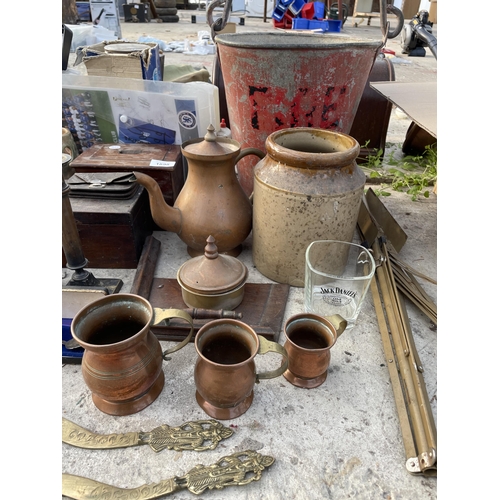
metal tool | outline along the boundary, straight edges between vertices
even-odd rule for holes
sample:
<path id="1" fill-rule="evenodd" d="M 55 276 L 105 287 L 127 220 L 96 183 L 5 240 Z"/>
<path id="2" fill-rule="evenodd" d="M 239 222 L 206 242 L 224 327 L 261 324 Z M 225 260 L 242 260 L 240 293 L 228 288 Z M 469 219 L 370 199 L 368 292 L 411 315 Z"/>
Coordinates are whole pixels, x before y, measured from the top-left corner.
<path id="1" fill-rule="evenodd" d="M 67 444 L 84 449 L 111 449 L 145 445 L 149 445 L 153 451 L 159 452 L 165 449 L 180 451 L 190 450 L 195 451 L 214 450 L 220 441 L 231 437 L 234 431 L 215 420 L 207 420 L 189 421 L 177 427 L 171 427 L 165 424 L 158 427 L 149 432 L 140 431 L 136 432 L 105 434 L 97 434 L 74 423 L 63 417 L 62 422 L 62 441 Z"/>
<path id="2" fill-rule="evenodd" d="M 406 455 L 406 470 L 412 474 L 437 475 L 437 441 L 436 428 L 423 376 L 423 367 L 416 349 L 402 295 L 396 283 L 388 240 L 381 227 L 369 212 L 365 196 L 358 220 L 358 228 L 365 240 L 369 241 L 375 259 L 379 264 L 371 284 L 371 289 L 394 395 L 400 423 Z"/>
<path id="3" fill-rule="evenodd" d="M 157 498 L 185 489 L 199 496 L 203 491 L 215 489 L 220 490 L 228 486 L 242 486 L 261 479 L 263 469 L 272 465 L 275 461 L 274 457 L 262 455 L 252 449 L 223 457 L 214 464 L 207 466 L 197 465 L 183 476 L 175 476 L 160 482 L 129 489 L 112 486 L 79 476 L 62 473 L 62 494 L 76 500 L 101 500 L 114 498 L 122 500 L 149 500 Z"/>

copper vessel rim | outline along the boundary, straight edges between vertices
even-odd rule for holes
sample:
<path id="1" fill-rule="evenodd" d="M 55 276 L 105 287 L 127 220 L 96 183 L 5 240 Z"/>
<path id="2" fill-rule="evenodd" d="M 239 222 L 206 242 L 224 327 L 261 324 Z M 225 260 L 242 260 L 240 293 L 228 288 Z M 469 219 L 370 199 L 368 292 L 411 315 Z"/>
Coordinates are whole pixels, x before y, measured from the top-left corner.
<path id="1" fill-rule="evenodd" d="M 151 304 L 142 297 L 137 295 L 124 293 L 120 293 L 116 294 L 108 295 L 83 307 L 75 316 L 71 324 L 71 335 L 80 343 L 83 348 L 94 348 L 125 347 L 130 343 L 135 341 L 148 330 L 153 318 L 153 310 Z M 108 344 L 97 344 L 89 343 L 81 339 L 76 333 L 74 326 L 78 321 L 77 320 L 84 316 L 101 307 L 102 307 L 103 303 L 114 302 L 119 302 L 132 297 L 139 302 L 140 302 L 147 308 L 151 319 L 137 332 L 129 337 L 121 341 Z"/>
<path id="2" fill-rule="evenodd" d="M 244 365 L 254 359 L 258 353 L 259 347 L 259 341 L 258 336 L 245 322 L 229 318 L 219 319 L 213 320 L 200 328 L 196 335 L 194 342 L 196 352 L 202 359 L 213 366 L 222 367 L 238 367 Z M 254 342 L 250 356 L 244 360 L 238 363 L 224 364 L 215 362 L 203 355 L 199 347 L 200 340 L 205 334 L 210 333 L 213 328 L 228 326 L 229 324 L 238 328 L 242 331 L 249 334 L 253 338 Z"/>
<path id="3" fill-rule="evenodd" d="M 309 353 L 329 351 L 335 344 L 338 337 L 336 328 L 334 326 L 329 320 L 324 317 L 310 313 L 300 313 L 292 316 L 286 321 L 284 331 L 286 340 L 292 344 L 296 348 Z M 334 334 L 329 332 L 330 342 L 326 347 L 320 348 L 306 348 L 297 344 L 290 339 L 287 330 L 290 325 L 295 322 L 302 321 L 310 321 L 312 320 L 322 324 L 327 330 L 331 330 Z"/>

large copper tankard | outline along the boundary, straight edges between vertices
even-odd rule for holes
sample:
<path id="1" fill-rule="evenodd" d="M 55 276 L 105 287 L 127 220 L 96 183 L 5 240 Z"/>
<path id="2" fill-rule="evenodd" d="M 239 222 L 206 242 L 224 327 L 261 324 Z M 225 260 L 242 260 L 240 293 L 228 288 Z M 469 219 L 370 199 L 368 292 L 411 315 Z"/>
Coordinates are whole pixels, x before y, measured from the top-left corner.
<path id="1" fill-rule="evenodd" d="M 164 357 L 182 348 L 190 341 L 193 333 L 193 319 L 183 310 L 153 308 L 147 300 L 135 294 L 114 294 L 95 301 L 81 309 L 72 321 L 71 330 L 72 336 L 85 350 L 82 360 L 82 374 L 85 382 L 92 393 L 92 399 L 97 408 L 105 413 L 113 415 L 127 415 L 135 413 L 150 405 L 159 395 L 163 389 L 165 378 L 162 365 Z M 183 341 L 172 348 L 163 352 L 157 338 L 150 330 L 151 325 L 172 317 L 179 317 L 189 322 L 191 326 L 190 333 Z"/>

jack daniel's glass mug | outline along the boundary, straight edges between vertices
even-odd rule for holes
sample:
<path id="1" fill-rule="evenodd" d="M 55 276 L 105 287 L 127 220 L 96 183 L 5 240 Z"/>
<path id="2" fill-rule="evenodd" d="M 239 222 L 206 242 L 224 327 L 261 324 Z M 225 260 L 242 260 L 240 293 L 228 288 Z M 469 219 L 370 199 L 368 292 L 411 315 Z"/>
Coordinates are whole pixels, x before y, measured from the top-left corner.
<path id="1" fill-rule="evenodd" d="M 368 290 L 376 268 L 375 262 L 369 250 L 360 245 L 347 242 L 331 240 L 319 240 L 311 243 L 308 247 L 305 254 L 305 284 L 304 293 L 305 311 L 326 317 L 337 314 L 343 317 L 347 322 L 347 330 L 353 327 L 360 312 L 363 301 Z"/>

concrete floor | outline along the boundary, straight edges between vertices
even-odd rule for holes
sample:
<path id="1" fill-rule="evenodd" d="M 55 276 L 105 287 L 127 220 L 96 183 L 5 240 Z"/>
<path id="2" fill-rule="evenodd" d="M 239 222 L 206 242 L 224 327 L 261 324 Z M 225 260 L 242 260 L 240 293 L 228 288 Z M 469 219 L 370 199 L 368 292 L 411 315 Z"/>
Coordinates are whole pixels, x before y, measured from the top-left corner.
<path id="1" fill-rule="evenodd" d="M 405 453 L 393 394 L 372 297 L 368 293 L 356 327 L 341 337 L 334 348 L 326 382 L 320 388 L 309 390 L 294 388 L 282 377 L 264 381 L 256 387 L 253 404 L 243 416 L 223 423 L 234 428 L 234 435 L 214 450 L 201 453 L 166 451 L 155 454 L 148 446 L 102 451 L 81 449 L 62 444 L 62 471 L 91 478 L 118 487 L 131 488 L 160 481 L 176 475 L 182 475 L 199 463 L 208 465 L 231 453 L 252 448 L 277 460 L 263 475 L 260 481 L 244 486 L 204 492 L 200 498 L 217 500 L 264 499 L 268 500 L 375 499 L 437 499 L 437 478 L 409 475 L 405 467 Z M 196 403 L 193 370 L 195 352 L 193 344 L 189 344 L 163 365 L 167 383 L 155 402 L 137 414 L 124 417 L 112 417 L 99 411 L 92 402 L 91 395 L 82 378 L 80 366 L 67 364 L 62 367 L 62 416 L 97 433 L 117 433 L 152 429 L 162 424 L 177 426 L 189 420 L 208 418 Z M 437 195 L 413 201 L 403 193 L 393 192 L 382 200 L 409 237 L 400 254 L 402 260 L 432 278 L 437 277 Z M 424 377 L 433 415 L 437 425 L 437 332 L 432 330 L 429 319 L 409 303 L 407 309 L 414 338 L 424 369 Z M 123 38 L 133 40 L 142 35 L 170 41 L 197 37 L 197 31 L 207 27 L 191 23 L 191 11 L 180 12 L 181 21 L 175 25 L 154 23 L 142 24 L 122 23 Z M 396 64 L 396 81 L 435 81 L 437 77 L 437 62 L 429 52 L 426 58 L 409 58 L 401 54 L 398 38 L 387 43 L 404 62 Z M 189 258 L 184 246 L 174 233 L 155 232 L 153 236 L 161 242 L 161 254 L 154 277 L 173 278 L 179 266 Z M 388 143 L 402 143 L 410 120 L 393 112 L 387 138 Z M 135 270 L 92 270 L 97 277 L 115 277 L 124 280 L 123 292 L 130 290 Z M 252 266 L 250 234 L 240 258 L 250 270 L 249 282 L 270 282 Z M 303 309 L 303 289 L 292 287 L 284 319 Z M 172 64 L 200 64 L 210 69 L 213 57 L 172 54 Z M 348 19 L 344 33 L 380 37 L 380 32 L 375 19 L 370 26 L 353 27 Z M 246 19 L 245 26 L 238 26 L 238 31 L 273 30 L 272 25 L 255 19 Z M 422 286 L 433 299 L 437 301 L 437 286 L 421 281 Z M 186 490 L 169 497 L 177 500 L 195 497 Z M 69 270 L 63 270 L 63 285 L 70 277 Z M 170 342 L 162 342 L 163 350 L 172 346 Z"/>

